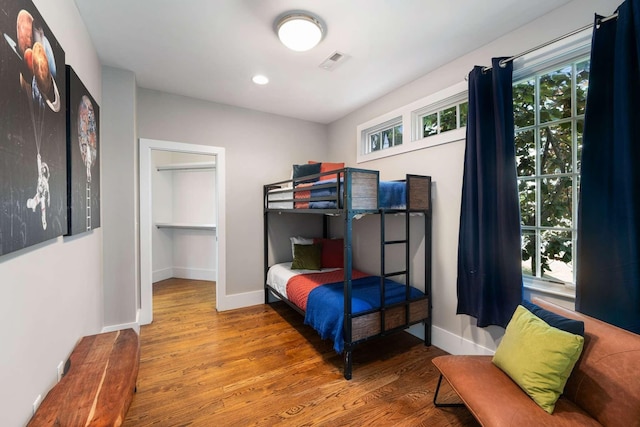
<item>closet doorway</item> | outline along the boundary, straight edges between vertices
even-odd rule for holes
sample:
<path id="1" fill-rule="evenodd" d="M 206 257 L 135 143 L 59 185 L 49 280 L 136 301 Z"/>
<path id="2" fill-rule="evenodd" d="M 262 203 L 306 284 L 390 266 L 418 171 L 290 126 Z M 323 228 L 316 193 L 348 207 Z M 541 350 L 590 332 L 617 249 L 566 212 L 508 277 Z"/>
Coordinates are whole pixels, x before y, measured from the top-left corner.
<path id="1" fill-rule="evenodd" d="M 153 321 L 153 282 L 172 276 L 208 280 L 215 280 L 217 309 L 225 294 L 225 148 L 149 139 L 140 139 L 139 169 L 140 173 L 140 264 L 139 325 L 146 325 Z M 194 246 L 192 255 L 184 247 L 188 242 Z M 170 266 L 176 258 L 181 265 L 176 268 Z M 163 242 L 172 245 L 172 249 L 163 248 Z M 192 263 L 191 268 L 184 268 Z"/>

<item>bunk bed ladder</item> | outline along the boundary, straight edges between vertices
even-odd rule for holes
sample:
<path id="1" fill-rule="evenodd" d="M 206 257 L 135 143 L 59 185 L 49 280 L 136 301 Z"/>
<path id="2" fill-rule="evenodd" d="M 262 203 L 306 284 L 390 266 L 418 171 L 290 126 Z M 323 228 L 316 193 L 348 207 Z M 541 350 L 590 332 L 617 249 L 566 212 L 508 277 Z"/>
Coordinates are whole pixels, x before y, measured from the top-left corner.
<path id="1" fill-rule="evenodd" d="M 380 212 L 380 234 L 381 249 L 380 256 L 381 256 L 380 279 L 381 293 L 380 306 L 382 307 L 380 319 L 381 323 L 381 331 L 385 331 L 386 320 L 385 295 L 385 279 L 390 277 L 405 276 L 406 301 L 410 300 L 410 289 L 408 285 L 410 278 L 410 259 L 409 248 L 410 224 L 408 212 L 404 215 L 405 221 L 405 239 L 386 240 L 386 213 L 383 208 Z M 387 247 L 395 245 L 405 245 L 405 263 L 404 270 L 388 272 L 386 270 L 386 253 Z M 405 303 L 405 325 L 409 325 L 409 303 Z"/>

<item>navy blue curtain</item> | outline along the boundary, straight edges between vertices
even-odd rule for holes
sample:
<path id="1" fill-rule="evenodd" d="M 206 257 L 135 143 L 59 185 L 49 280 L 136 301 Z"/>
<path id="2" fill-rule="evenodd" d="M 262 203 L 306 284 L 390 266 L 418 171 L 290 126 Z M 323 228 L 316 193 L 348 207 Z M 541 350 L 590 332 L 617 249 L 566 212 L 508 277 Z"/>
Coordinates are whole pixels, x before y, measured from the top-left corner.
<path id="1" fill-rule="evenodd" d="M 592 40 L 591 67 L 585 121 L 581 170 L 581 185 L 578 218 L 576 305 L 578 311 L 640 334 L 640 115 L 640 71 L 638 59 L 640 52 L 640 0 L 627 0 L 618 8 L 618 18 L 601 23 L 597 15 Z"/>
<path id="2" fill-rule="evenodd" d="M 477 326 L 484 327 L 492 324 L 505 327 L 522 298 L 520 216 L 516 174 L 512 86 L 512 63 L 508 62 L 505 67 L 499 65 L 500 58 L 493 58 L 491 71 L 483 71 L 483 67 L 476 67 L 469 73 L 469 103 L 459 237 L 457 290 L 458 298 L 457 314 L 469 314 L 477 319 Z"/>

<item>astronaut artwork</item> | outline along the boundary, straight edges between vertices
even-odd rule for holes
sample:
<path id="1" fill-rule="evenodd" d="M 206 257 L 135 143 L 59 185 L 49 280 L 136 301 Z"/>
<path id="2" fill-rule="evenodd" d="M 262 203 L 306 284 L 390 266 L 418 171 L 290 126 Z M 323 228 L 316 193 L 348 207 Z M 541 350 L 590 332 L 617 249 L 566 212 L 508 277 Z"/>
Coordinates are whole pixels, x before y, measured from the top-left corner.
<path id="1" fill-rule="evenodd" d="M 0 40 L 0 91 L 3 95 L 0 99 L 0 255 L 8 253 L 52 239 L 67 233 L 67 166 L 66 143 L 66 110 L 64 101 L 66 97 L 65 54 L 55 37 L 32 2 L 28 0 L 0 0 L 0 31 L 3 36 Z"/>
<path id="2" fill-rule="evenodd" d="M 67 99 L 68 157 L 69 176 L 68 185 L 69 210 L 68 217 L 68 234 L 73 235 L 92 230 L 100 226 L 100 171 L 98 155 L 99 151 L 99 107 L 71 66 L 67 65 L 67 85 L 68 95 Z"/>

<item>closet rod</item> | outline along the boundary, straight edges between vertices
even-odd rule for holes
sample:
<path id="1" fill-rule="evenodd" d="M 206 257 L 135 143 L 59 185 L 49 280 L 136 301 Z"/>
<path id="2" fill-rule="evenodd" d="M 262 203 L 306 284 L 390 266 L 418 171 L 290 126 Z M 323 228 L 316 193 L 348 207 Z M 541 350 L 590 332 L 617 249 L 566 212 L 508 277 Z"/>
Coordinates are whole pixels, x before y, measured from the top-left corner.
<path id="1" fill-rule="evenodd" d="M 506 59 L 500 61 L 499 63 L 501 67 L 504 67 L 507 63 L 526 55 L 537 50 L 574 35 L 593 27 L 595 24 L 589 24 L 582 27 L 571 32 L 544 43 L 540 45 L 525 51 Z M 618 17 L 618 12 L 612 13 L 612 15 L 598 19 L 595 25 L 600 25 L 600 24 L 616 18 Z M 485 72 L 492 69 L 492 66 L 488 66 L 483 68 L 483 72 Z"/>

